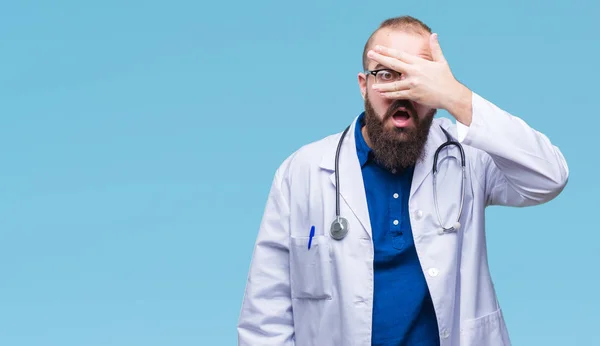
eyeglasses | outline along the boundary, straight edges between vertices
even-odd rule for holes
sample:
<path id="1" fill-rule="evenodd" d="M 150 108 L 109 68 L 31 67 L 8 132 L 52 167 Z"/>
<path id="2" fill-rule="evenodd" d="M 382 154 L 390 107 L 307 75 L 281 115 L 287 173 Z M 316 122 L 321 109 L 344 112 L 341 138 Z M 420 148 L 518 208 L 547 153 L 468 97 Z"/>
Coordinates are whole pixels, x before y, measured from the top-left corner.
<path id="1" fill-rule="evenodd" d="M 378 69 L 376 70 L 366 70 L 365 73 L 375 76 L 376 82 L 379 83 L 386 83 L 393 82 L 401 79 L 401 73 L 398 72 L 394 70 L 388 69 Z"/>

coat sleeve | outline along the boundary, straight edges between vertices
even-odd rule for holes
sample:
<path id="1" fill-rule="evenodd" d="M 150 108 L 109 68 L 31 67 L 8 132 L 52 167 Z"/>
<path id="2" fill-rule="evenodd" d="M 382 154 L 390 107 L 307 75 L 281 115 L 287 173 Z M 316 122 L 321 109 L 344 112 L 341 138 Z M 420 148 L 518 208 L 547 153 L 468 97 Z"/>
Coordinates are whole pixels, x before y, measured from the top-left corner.
<path id="1" fill-rule="evenodd" d="M 472 103 L 472 122 L 468 128 L 457 122 L 459 139 L 464 144 L 479 149 L 473 168 L 475 174 L 485 190 L 486 198 L 486 205 L 498 205 L 520 207 L 542 204 L 555 198 L 564 188 L 568 182 L 569 171 L 565 158 L 559 149 L 543 134 L 530 127 L 525 121 L 507 112 L 473 92 Z"/>
<path id="2" fill-rule="evenodd" d="M 255 244 L 252 257 L 238 324 L 238 345 L 243 346 L 269 345 L 286 346 L 294 346 L 294 331 L 290 290 L 289 263 L 289 205 L 285 185 L 281 176 L 281 168 L 275 175 L 269 194 Z"/>

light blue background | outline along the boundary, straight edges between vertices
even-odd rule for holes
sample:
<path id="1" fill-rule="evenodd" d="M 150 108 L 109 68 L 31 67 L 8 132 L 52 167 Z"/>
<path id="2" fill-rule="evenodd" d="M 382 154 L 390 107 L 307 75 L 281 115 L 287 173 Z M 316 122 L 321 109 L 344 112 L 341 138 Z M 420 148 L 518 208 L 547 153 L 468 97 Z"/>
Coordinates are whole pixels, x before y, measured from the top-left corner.
<path id="1" fill-rule="evenodd" d="M 0 14 L 0 346 L 78 345 L 235 345 L 237 321 L 252 249 L 273 174 L 283 159 L 301 145 L 343 129 L 363 108 L 355 77 L 360 69 L 363 44 L 373 29 L 385 18 L 408 13 L 422 19 L 439 33 L 443 51 L 459 81 L 549 136 L 567 157 L 572 177 L 564 193 L 551 203 L 530 209 L 489 208 L 488 233 L 490 264 L 514 345 L 599 345 L 600 240 L 597 154 L 590 147 L 598 142 L 599 6 L 594 1 L 506 1 L 490 3 L 479 1 L 280 2 L 114 1 L 2 1 Z"/>

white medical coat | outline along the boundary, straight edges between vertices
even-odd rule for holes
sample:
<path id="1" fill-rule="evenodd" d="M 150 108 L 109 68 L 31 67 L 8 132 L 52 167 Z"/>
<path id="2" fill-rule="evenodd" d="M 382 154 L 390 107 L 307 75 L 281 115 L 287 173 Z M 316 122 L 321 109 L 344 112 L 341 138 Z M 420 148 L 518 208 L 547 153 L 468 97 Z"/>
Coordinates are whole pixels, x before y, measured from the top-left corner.
<path id="1" fill-rule="evenodd" d="M 349 221 L 349 234 L 339 242 L 330 237 L 329 230 L 335 215 L 336 197 L 334 173 L 335 153 L 341 132 L 304 146 L 286 159 L 276 172 L 256 240 L 238 325 L 238 343 L 244 346 L 371 346 L 374 253 L 368 209 L 354 138 L 355 119 L 344 140 L 340 155 L 340 212 Z M 536 205 L 549 201 L 558 195 L 567 183 L 569 171 L 563 155 L 546 136 L 533 129 L 521 119 L 506 112 L 473 92 L 472 102 L 473 112 L 471 126 L 458 129 L 449 119 L 435 118 L 425 148 L 425 158 L 416 165 L 409 198 L 410 219 L 416 248 L 436 311 L 441 346 L 506 346 L 511 344 L 488 266 L 485 233 L 485 208 L 491 204 L 520 207 Z M 439 126 L 446 129 L 462 143 L 466 157 L 465 199 L 459 232 L 441 235 L 433 201 L 432 168 L 434 151 L 447 139 Z M 460 203 L 460 154 L 455 145 L 441 151 L 438 161 L 438 203 L 442 219 L 447 227 L 454 222 Z M 314 225 L 316 231 L 309 251 L 308 246 L 310 228 Z"/>

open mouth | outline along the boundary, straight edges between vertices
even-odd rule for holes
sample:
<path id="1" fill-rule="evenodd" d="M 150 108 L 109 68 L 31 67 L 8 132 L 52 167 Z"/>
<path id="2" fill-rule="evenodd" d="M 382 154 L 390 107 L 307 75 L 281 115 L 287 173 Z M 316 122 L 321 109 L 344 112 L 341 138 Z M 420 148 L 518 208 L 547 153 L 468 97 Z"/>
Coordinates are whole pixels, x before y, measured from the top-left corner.
<path id="1" fill-rule="evenodd" d="M 391 119 L 393 123 L 396 127 L 406 127 L 409 123 L 411 119 L 411 117 L 410 113 L 407 109 L 403 107 L 399 107 L 396 111 L 391 117 Z"/>

